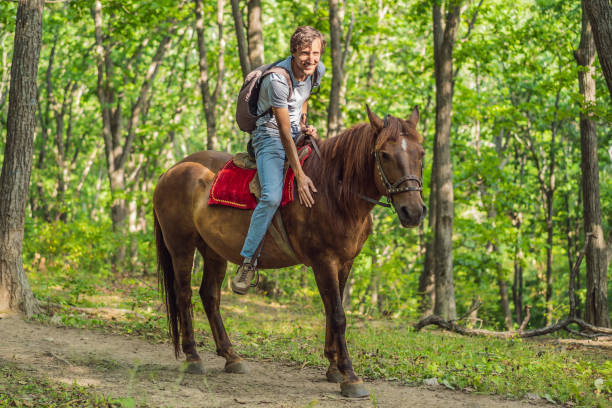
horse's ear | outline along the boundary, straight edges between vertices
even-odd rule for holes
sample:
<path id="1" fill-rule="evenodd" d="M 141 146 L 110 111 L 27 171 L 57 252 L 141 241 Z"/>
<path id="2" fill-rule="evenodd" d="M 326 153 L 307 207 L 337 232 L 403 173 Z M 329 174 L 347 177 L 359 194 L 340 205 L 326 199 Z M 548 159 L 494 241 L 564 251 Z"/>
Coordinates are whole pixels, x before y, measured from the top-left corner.
<path id="1" fill-rule="evenodd" d="M 408 120 L 411 123 L 416 127 L 419 121 L 420 117 L 418 106 L 418 105 L 414 107 L 410 117 Z"/>
<path id="2" fill-rule="evenodd" d="M 371 111 L 368 105 L 366 104 L 367 115 L 371 125 L 375 128 L 376 131 L 380 131 L 384 126 L 384 124 L 382 120 L 375 114 Z"/>

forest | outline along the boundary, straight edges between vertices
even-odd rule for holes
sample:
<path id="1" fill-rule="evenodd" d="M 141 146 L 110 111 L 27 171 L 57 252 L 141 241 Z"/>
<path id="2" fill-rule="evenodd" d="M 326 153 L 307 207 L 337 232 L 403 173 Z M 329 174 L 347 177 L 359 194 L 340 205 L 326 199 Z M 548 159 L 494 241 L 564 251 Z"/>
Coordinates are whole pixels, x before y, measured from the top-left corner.
<path id="1" fill-rule="evenodd" d="M 612 288 L 609 271 L 612 255 L 612 80 L 611 10 L 607 1 L 513 0 L 430 0 L 304 0 L 220 0 L 168 1 L 65 0 L 44 2 L 40 55 L 37 70 L 31 147 L 23 147 L 32 170 L 25 188 L 22 270 L 37 302 L 23 301 L 21 309 L 30 315 L 40 313 L 45 303 L 75 307 L 95 307 L 97 295 L 118 293 L 132 297 L 132 304 L 158 296 L 152 197 L 159 176 L 184 157 L 199 150 L 245 151 L 249 135 L 239 130 L 234 118 L 237 94 L 248 71 L 289 56 L 289 38 L 297 26 L 310 25 L 320 30 L 328 41 L 322 60 L 326 68 L 319 92 L 309 99 L 309 120 L 323 140 L 367 119 L 366 104 L 381 118 L 388 114 L 407 119 L 416 105 L 421 115 L 418 130 L 424 138 L 423 198 L 428 206 L 428 217 L 417 229 L 402 228 L 393 209 L 373 208 L 373 231 L 353 265 L 342 304 L 349 315 L 411 324 L 431 314 L 471 329 L 513 332 L 550 326 L 569 316 L 603 328 L 610 327 Z M 267 301 L 291 305 L 320 304 L 318 288 L 308 267 L 264 270 L 256 294 Z M 0 159 L 6 167 L 9 149 L 6 130 L 11 120 L 9 95 L 18 6 L 39 1 L 1 1 L 0 6 Z M 7 250 L 14 222 L 2 211 L 0 254 Z M 602 27 L 589 22 L 588 7 L 601 8 Z M 202 258 L 194 259 L 194 283 L 201 274 Z M 21 180 L 20 169 L 7 176 L 3 167 L 3 179 Z M 0 286 L 11 268 L 0 265 Z M 2 203 L 13 193 L 0 189 Z M 229 264 L 228 277 L 237 266 Z"/>

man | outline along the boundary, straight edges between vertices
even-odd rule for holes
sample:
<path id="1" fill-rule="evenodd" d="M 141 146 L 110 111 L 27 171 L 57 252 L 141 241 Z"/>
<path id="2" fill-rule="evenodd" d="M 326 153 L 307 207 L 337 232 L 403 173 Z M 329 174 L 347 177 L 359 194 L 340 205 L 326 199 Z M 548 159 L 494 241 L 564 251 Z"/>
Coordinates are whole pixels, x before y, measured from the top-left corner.
<path id="1" fill-rule="evenodd" d="M 316 135 L 316 130 L 311 126 L 306 126 L 305 119 L 307 112 L 307 102 L 313 88 L 318 85 L 325 70 L 320 60 L 325 47 L 325 40 L 319 31 L 309 26 L 297 27 L 290 41 L 291 56 L 277 64 L 289 72 L 292 81 L 293 91 L 289 99 L 289 86 L 284 76 L 274 73 L 265 76 L 262 81 L 258 103 L 258 116 L 271 109 L 271 114 L 264 115 L 257 120 L 256 127 L 252 134 L 252 144 L 255 152 L 258 174 L 261 186 L 261 197 L 252 215 L 248 232 L 241 254 L 244 259 L 231 284 L 233 291 L 238 294 L 246 294 L 255 273 L 254 265 L 256 252 L 281 202 L 282 196 L 284 162 L 286 157 L 296 177 L 299 200 L 301 204 L 309 208 L 314 204 L 313 193 L 317 191 L 311 180 L 304 172 L 299 161 L 294 139 L 303 131 L 310 135 Z M 317 83 L 313 85 L 314 75 L 317 70 Z"/>

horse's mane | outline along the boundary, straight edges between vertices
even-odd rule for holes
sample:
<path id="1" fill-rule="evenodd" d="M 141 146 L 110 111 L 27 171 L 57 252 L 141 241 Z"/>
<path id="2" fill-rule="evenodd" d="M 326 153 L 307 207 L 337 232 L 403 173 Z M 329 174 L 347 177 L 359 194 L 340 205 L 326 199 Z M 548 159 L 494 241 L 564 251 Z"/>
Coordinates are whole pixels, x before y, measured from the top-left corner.
<path id="1" fill-rule="evenodd" d="M 335 209 L 341 218 L 351 218 L 357 216 L 356 208 L 364 206 L 367 202 L 359 198 L 358 193 L 372 197 L 378 195 L 373 178 L 375 161 L 373 153 L 375 148 L 380 146 L 390 139 L 400 134 L 403 124 L 401 120 L 396 118 L 391 118 L 387 127 L 376 138 L 374 128 L 368 123 L 360 123 L 342 132 L 338 135 L 320 142 L 319 143 L 322 159 L 313 154 L 304 164 L 304 170 L 312 180 L 319 193 L 315 194 L 315 200 L 327 200 L 330 208 Z"/>

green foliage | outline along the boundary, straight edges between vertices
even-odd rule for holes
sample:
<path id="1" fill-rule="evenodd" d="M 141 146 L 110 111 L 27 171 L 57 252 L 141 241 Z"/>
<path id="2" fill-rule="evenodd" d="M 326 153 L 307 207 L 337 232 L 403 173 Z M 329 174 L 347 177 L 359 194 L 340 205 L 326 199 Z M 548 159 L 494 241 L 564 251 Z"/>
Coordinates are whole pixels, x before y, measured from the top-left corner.
<path id="1" fill-rule="evenodd" d="M 113 232 L 109 220 L 99 224 L 87 219 L 80 219 L 68 224 L 61 222 L 34 224 L 29 222 L 26 227 L 28 235 L 38 238 L 24 242 L 24 265 L 30 281 L 35 289 L 35 295 L 41 300 L 74 305 L 96 305 L 90 299 L 95 299 L 95 295 L 110 290 L 116 290 L 112 283 L 111 258 L 112 254 L 127 247 L 134 248 L 135 257 L 126 261 L 124 268 L 132 275 L 134 270 L 141 270 L 144 275 L 154 271 L 153 244 L 151 236 L 135 236 L 138 240 L 132 245 L 121 236 Z M 133 278 L 122 283 L 127 286 L 136 284 Z M 133 299 L 138 303 L 139 296 L 135 292 Z"/>
<path id="2" fill-rule="evenodd" d="M 109 256 L 114 248 L 108 235 L 112 235 L 108 223 L 105 227 L 84 221 L 76 221 L 70 224 L 59 222 L 54 223 L 30 224 L 27 230 L 38 239 L 27 241 L 24 246 L 24 263 L 29 269 L 29 280 L 44 285 L 38 296 L 44 299 L 50 296 L 59 289 L 66 291 L 70 294 L 69 301 L 75 305 L 79 300 L 81 294 L 94 295 L 102 281 L 110 276 L 110 269 Z"/>

